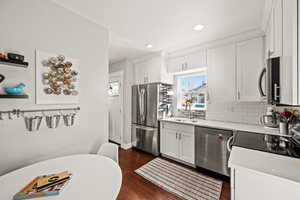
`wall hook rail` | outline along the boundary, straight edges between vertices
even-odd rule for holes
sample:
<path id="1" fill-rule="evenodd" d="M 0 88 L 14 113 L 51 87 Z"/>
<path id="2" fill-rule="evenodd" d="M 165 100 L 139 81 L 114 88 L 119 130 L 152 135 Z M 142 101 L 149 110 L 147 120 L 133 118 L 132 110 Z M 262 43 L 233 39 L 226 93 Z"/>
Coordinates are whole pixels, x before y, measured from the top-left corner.
<path id="1" fill-rule="evenodd" d="M 49 109 L 37 109 L 27 110 L 15 109 L 8 111 L 0 111 L 0 117 L 3 114 L 15 115 L 20 116 L 20 113 L 26 113 L 43 112 L 47 112 L 60 111 L 58 112 L 65 111 L 74 111 L 76 112 L 80 110 L 80 107 L 75 107 L 77 108 L 65 108 Z"/>

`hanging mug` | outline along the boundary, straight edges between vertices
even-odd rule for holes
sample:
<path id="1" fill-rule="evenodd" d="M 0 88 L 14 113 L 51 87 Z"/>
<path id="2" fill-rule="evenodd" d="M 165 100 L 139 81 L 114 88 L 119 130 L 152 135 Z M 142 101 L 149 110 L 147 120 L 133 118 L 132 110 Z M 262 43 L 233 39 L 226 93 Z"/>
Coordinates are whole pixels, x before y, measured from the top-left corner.
<path id="1" fill-rule="evenodd" d="M 38 131 L 40 127 L 42 119 L 43 119 L 43 116 L 24 116 L 25 126 L 26 124 L 26 129 L 31 132 L 34 131 Z"/>
<path id="2" fill-rule="evenodd" d="M 62 116 L 58 115 L 47 115 L 46 118 L 46 124 L 48 128 L 57 128 L 59 124 L 60 120 L 60 117 Z"/>
<path id="3" fill-rule="evenodd" d="M 0 83 L 4 81 L 5 77 L 1 74 L 0 75 Z"/>
<path id="4" fill-rule="evenodd" d="M 72 114 L 67 114 L 63 115 L 63 118 L 65 126 L 69 127 L 74 125 L 75 121 L 75 119 L 76 113 L 70 113 Z"/>

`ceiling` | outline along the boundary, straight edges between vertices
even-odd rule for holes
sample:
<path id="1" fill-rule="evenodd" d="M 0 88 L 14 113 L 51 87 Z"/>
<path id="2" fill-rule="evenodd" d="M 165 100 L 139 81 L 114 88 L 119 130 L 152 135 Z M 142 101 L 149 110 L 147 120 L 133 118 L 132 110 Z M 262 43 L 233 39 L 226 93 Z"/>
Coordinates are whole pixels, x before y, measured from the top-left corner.
<path id="1" fill-rule="evenodd" d="M 168 51 L 193 45 L 224 37 L 260 27 L 264 8 L 265 0 L 87 0 L 83 1 L 65 0 L 53 0 L 58 4 L 75 12 L 109 29 L 111 34 L 110 41 L 110 61 L 112 62 L 126 58 L 134 58 L 146 54 L 150 52 L 163 50 Z M 197 24 L 202 24 L 206 26 L 201 32 L 193 31 L 193 26 Z M 145 45 L 150 43 L 154 46 L 151 50 L 147 49 Z"/>

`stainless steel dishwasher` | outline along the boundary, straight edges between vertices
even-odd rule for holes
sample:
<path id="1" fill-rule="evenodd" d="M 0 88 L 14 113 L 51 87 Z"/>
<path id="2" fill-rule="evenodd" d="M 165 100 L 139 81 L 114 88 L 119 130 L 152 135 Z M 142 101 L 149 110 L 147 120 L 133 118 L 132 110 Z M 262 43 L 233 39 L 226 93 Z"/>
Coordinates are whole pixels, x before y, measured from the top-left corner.
<path id="1" fill-rule="evenodd" d="M 230 151 L 228 147 L 233 137 L 233 131 L 212 128 L 200 127 L 195 127 L 195 143 L 196 141 L 195 150 L 195 158 L 196 166 L 204 168 L 221 174 L 229 177 L 229 173 L 228 162 Z"/>

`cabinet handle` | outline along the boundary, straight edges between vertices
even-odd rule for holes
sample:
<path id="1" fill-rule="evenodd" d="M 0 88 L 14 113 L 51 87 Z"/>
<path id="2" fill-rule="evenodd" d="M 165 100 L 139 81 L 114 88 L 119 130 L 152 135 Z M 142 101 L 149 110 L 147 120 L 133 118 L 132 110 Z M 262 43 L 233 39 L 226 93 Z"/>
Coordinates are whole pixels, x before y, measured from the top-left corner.
<path id="1" fill-rule="evenodd" d="M 238 100 L 240 100 L 240 92 L 239 90 L 237 96 L 238 94 Z"/>
<path id="2" fill-rule="evenodd" d="M 206 93 L 207 97 L 207 100 L 209 103 L 210 99 L 209 90 L 207 90 L 207 95 Z"/>
<path id="3" fill-rule="evenodd" d="M 181 140 L 181 136 L 182 136 L 180 132 L 179 136 L 179 140 Z"/>
<path id="4" fill-rule="evenodd" d="M 176 140 L 177 138 L 177 134 L 179 133 L 176 133 Z"/>

